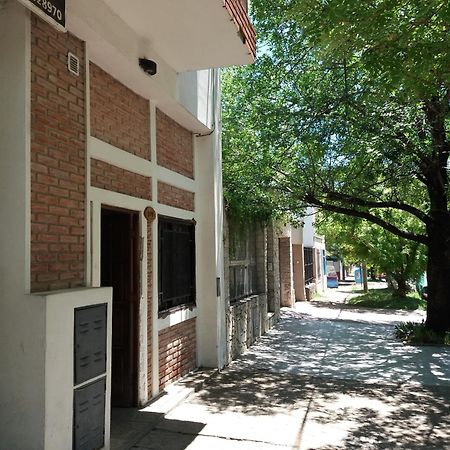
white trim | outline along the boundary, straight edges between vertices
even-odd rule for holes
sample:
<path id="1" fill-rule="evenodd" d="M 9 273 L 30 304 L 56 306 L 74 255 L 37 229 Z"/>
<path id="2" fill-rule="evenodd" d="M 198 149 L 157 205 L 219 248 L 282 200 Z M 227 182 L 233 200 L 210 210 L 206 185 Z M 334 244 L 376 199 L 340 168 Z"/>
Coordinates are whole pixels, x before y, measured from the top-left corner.
<path id="1" fill-rule="evenodd" d="M 147 288 L 148 284 L 147 280 L 148 276 L 147 265 L 148 257 L 146 250 L 148 241 L 147 230 L 147 221 L 143 215 L 139 213 L 139 226 L 142 249 L 142 259 L 139 261 L 140 265 L 140 290 L 138 326 L 139 327 L 138 348 L 138 371 L 137 375 L 138 379 L 138 401 L 140 405 L 146 404 L 148 400 L 148 393 L 149 389 L 147 381 L 148 367 L 148 340 L 147 336 L 148 330 L 148 292 Z"/>
<path id="2" fill-rule="evenodd" d="M 139 232 L 143 250 L 140 262 L 140 288 L 138 334 L 138 351 L 137 355 L 138 363 L 137 383 L 138 393 L 138 401 L 141 405 L 146 403 L 148 399 L 148 393 L 152 387 L 147 386 L 148 363 L 148 342 L 147 338 L 148 324 L 148 315 L 147 266 L 148 256 L 145 250 L 147 247 L 147 222 L 141 212 L 149 205 L 149 201 L 102 189 L 96 188 L 91 186 L 89 192 L 89 201 L 92 205 L 92 276 L 93 284 L 99 286 L 101 281 L 101 211 L 102 205 L 105 205 L 122 208 L 131 211 L 135 211 L 139 213 Z"/>
<path id="3" fill-rule="evenodd" d="M 90 129 L 88 135 L 88 145 L 90 157 L 100 160 L 129 171 L 149 177 L 156 178 L 157 180 L 188 191 L 194 192 L 196 188 L 195 180 L 166 168 L 157 165 L 156 138 L 152 138 L 156 132 L 156 124 L 153 123 L 155 119 L 150 119 L 150 131 L 152 136 L 151 143 L 151 161 L 142 158 L 112 145 L 90 135 Z M 156 195 L 157 183 L 153 191 Z M 156 115 L 151 113 L 151 117 Z"/>
<path id="4" fill-rule="evenodd" d="M 158 214 L 170 217 L 177 218 L 185 220 L 189 220 L 196 219 L 196 213 L 192 211 L 189 211 L 158 203 L 156 212 Z"/>
<path id="5" fill-rule="evenodd" d="M 91 262 L 91 282 L 93 287 L 99 287 L 101 283 L 101 202 L 97 201 L 90 201 L 92 208 L 91 225 L 92 223 L 91 236 L 91 248 L 92 252 L 90 256 Z"/>
<path id="6" fill-rule="evenodd" d="M 31 293 L 31 29 L 30 14 L 27 10 L 25 22 L 25 52 L 24 56 L 25 60 L 25 146 L 25 224 L 24 226 L 25 230 L 25 262 L 24 273 L 25 293 Z"/>
<path id="7" fill-rule="evenodd" d="M 187 177 L 164 167 L 160 166 L 156 166 L 156 178 L 160 181 L 178 188 L 186 190 L 191 192 L 195 192 L 196 188 L 195 180 Z"/>
<path id="8" fill-rule="evenodd" d="M 170 313 L 167 317 L 162 318 L 158 318 L 158 332 L 191 319 L 197 317 L 197 307 L 190 309 L 186 307 Z"/>
<path id="9" fill-rule="evenodd" d="M 158 325 L 158 238 L 158 221 L 156 217 L 152 224 L 152 303 L 152 384 L 151 389 L 152 397 L 156 396 L 159 392 L 159 348 Z"/>
<path id="10" fill-rule="evenodd" d="M 149 177 L 152 175 L 152 166 L 151 162 L 128 152 L 103 141 L 99 139 L 89 135 L 88 140 L 88 145 L 90 149 L 91 157 L 108 163 L 121 168 Z"/>
<path id="11" fill-rule="evenodd" d="M 151 160 L 155 166 L 157 163 L 157 140 L 156 117 L 156 105 L 154 101 L 150 101 L 149 109 L 150 113 L 149 122 L 150 120 L 150 146 Z"/>
<path id="12" fill-rule="evenodd" d="M 130 210 L 143 211 L 145 207 L 149 206 L 153 203 L 148 200 L 138 198 L 124 194 L 99 188 L 91 186 L 90 189 L 90 200 L 96 201 L 102 204 L 126 209 Z"/>
<path id="13" fill-rule="evenodd" d="M 156 396 L 159 392 L 159 348 L 158 325 L 158 221 L 156 218 L 152 224 L 152 308 L 152 356 L 152 386 L 148 388 L 151 393 L 152 397 Z M 150 120 L 151 158 L 153 165 L 157 167 L 157 141 L 156 137 L 157 133 L 156 120 L 156 106 L 154 102 L 150 100 Z M 157 176 L 152 176 L 152 198 L 157 198 Z M 159 204 L 157 208 L 159 211 Z"/>
<path id="14" fill-rule="evenodd" d="M 84 60 L 85 66 L 85 125 L 86 145 L 85 180 L 85 199 L 86 205 L 85 209 L 86 213 L 85 221 L 86 231 L 85 245 L 86 277 L 86 285 L 91 286 L 100 285 L 93 282 L 92 267 L 93 263 L 92 258 L 93 248 L 91 236 L 93 226 L 91 214 L 93 213 L 93 206 L 89 199 L 91 176 L 91 147 L 88 140 L 91 132 L 90 121 L 91 114 L 90 113 L 91 106 L 90 97 L 90 76 L 89 61 L 88 46 L 86 43 L 85 48 L 85 56 Z"/>

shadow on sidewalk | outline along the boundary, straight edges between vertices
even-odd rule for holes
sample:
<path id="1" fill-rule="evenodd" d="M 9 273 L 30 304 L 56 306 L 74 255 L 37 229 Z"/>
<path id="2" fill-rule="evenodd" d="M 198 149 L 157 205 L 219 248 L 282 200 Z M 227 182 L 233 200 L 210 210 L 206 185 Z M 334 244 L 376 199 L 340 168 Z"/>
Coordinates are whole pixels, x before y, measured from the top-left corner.
<path id="1" fill-rule="evenodd" d="M 424 449 L 446 449 L 450 440 L 450 407 L 449 402 L 450 388 L 410 386 L 406 387 L 375 385 L 346 380 L 328 379 L 287 374 L 280 374 L 257 370 L 253 371 L 227 370 L 214 378 L 205 389 L 196 394 L 191 403 L 204 405 L 209 412 L 219 414 L 230 412 L 256 416 L 267 415 L 294 415 L 301 418 L 294 448 L 313 448 L 322 449 L 351 448 L 366 449 L 391 448 Z M 301 445 L 307 434 L 310 440 L 311 432 L 325 434 L 328 444 L 311 447 Z M 334 431 L 339 430 L 336 436 L 329 436 Z"/>
<path id="2" fill-rule="evenodd" d="M 167 419 L 164 414 L 146 411 L 135 408 L 113 408 L 111 420 L 111 450 L 129 450 L 134 448 L 138 448 L 156 450 L 185 450 L 196 438 L 205 426 L 205 424 L 191 421 Z"/>
<path id="3" fill-rule="evenodd" d="M 393 325 L 381 323 L 375 324 L 352 321 L 320 319 L 308 317 L 294 311 L 283 311 L 283 317 L 277 326 L 263 337 L 231 366 L 235 365 L 244 370 L 266 370 L 278 373 L 286 373 L 348 379 L 373 382 L 400 384 L 411 382 L 427 385 L 450 385 L 450 349 L 443 347 L 423 347 L 405 346 L 393 337 Z"/>

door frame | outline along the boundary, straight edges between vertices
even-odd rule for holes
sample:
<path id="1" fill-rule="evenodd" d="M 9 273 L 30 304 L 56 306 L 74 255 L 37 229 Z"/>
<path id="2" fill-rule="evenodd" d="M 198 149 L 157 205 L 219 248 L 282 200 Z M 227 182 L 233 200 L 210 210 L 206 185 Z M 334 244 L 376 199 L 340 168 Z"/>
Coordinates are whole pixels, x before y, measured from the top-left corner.
<path id="1" fill-rule="evenodd" d="M 141 237 L 141 216 L 139 211 L 102 203 L 100 206 L 100 270 L 100 285 L 101 283 L 101 249 L 103 237 L 101 231 L 101 223 L 104 210 L 129 216 L 132 222 L 131 227 L 131 233 L 130 237 L 131 241 L 133 266 L 133 270 L 131 278 L 132 285 L 131 312 L 130 323 L 131 329 L 131 345 L 132 357 L 131 372 L 130 376 L 131 380 L 132 406 L 139 406 L 139 393 L 140 343 L 139 339 L 140 331 L 140 303 L 142 287 L 141 270 L 142 272 L 142 251 L 141 246 L 143 245 Z M 112 318 L 114 315 L 114 291 L 112 303 L 113 307 L 112 314 Z M 111 343 L 114 332 L 114 328 L 112 325 L 111 332 Z M 111 381 L 112 379 L 112 360 L 111 363 Z"/>

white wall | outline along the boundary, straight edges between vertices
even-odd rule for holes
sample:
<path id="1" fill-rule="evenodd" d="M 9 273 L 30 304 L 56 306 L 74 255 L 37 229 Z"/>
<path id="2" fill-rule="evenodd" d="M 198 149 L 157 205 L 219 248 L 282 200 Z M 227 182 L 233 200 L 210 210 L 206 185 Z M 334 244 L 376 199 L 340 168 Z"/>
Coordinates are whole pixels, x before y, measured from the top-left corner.
<path id="1" fill-rule="evenodd" d="M 314 225 L 315 218 L 314 209 L 308 206 L 304 219 L 303 236 L 303 243 L 305 247 L 314 247 L 314 236 L 315 232 Z"/>
<path id="2" fill-rule="evenodd" d="M 300 228 L 292 228 L 291 234 L 292 244 L 295 245 L 299 245 L 303 244 L 303 227 L 298 227 Z"/>
<path id="3" fill-rule="evenodd" d="M 45 391 L 45 450 L 51 450 L 72 449 L 73 386 L 74 360 L 73 356 L 74 346 L 74 308 L 107 303 L 107 354 L 105 406 L 105 448 L 109 448 L 110 424 L 111 360 L 112 306 L 112 288 L 83 288 L 49 293 L 40 297 L 46 302 L 46 319 L 47 323 L 45 364 L 46 368 Z M 91 379 L 84 384 L 91 383 Z M 103 374 L 97 378 L 103 378 Z"/>
<path id="4" fill-rule="evenodd" d="M 222 367 L 225 363 L 226 344 L 225 337 L 225 312 L 224 289 L 223 252 L 223 202 L 221 168 L 220 97 L 219 93 L 220 79 L 218 71 L 215 71 L 215 82 L 217 91 L 215 97 L 215 124 L 214 133 L 208 136 L 199 137 L 195 138 L 195 170 L 197 185 L 196 201 L 197 227 L 196 232 L 197 254 L 197 305 L 198 309 L 197 324 L 197 334 L 198 364 L 202 367 Z M 217 278 L 220 283 L 220 296 L 217 291 Z"/>
<path id="5" fill-rule="evenodd" d="M 0 354 L 1 361 L 0 380 L 0 448 L 9 450 L 42 449 L 44 437 L 44 388 L 45 313 L 43 300 L 27 295 L 29 287 L 29 162 L 29 85 L 30 43 L 28 14 L 18 2 L 10 0 L 4 6 L 0 6 L 0 205 Z"/>

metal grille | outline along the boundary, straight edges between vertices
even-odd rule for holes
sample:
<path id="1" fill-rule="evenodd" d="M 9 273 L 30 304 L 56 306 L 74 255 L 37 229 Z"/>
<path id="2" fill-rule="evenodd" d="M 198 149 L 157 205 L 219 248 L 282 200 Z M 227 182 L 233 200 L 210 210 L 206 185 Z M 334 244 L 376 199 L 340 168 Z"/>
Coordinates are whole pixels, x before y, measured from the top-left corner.
<path id="1" fill-rule="evenodd" d="M 314 263 L 313 252 L 313 248 L 309 248 L 305 247 L 304 250 L 304 265 L 305 281 L 306 286 L 314 281 L 314 272 L 313 267 Z"/>
<path id="2" fill-rule="evenodd" d="M 164 311 L 177 306 L 185 304 L 195 304 L 195 227 L 193 222 L 164 217 L 159 217 L 159 312 Z"/>
<path id="3" fill-rule="evenodd" d="M 232 302 L 257 293 L 257 277 L 256 254 L 256 232 L 254 227 L 244 227 L 234 224 L 230 224 L 230 230 L 229 234 L 230 238 L 230 301 Z"/>

